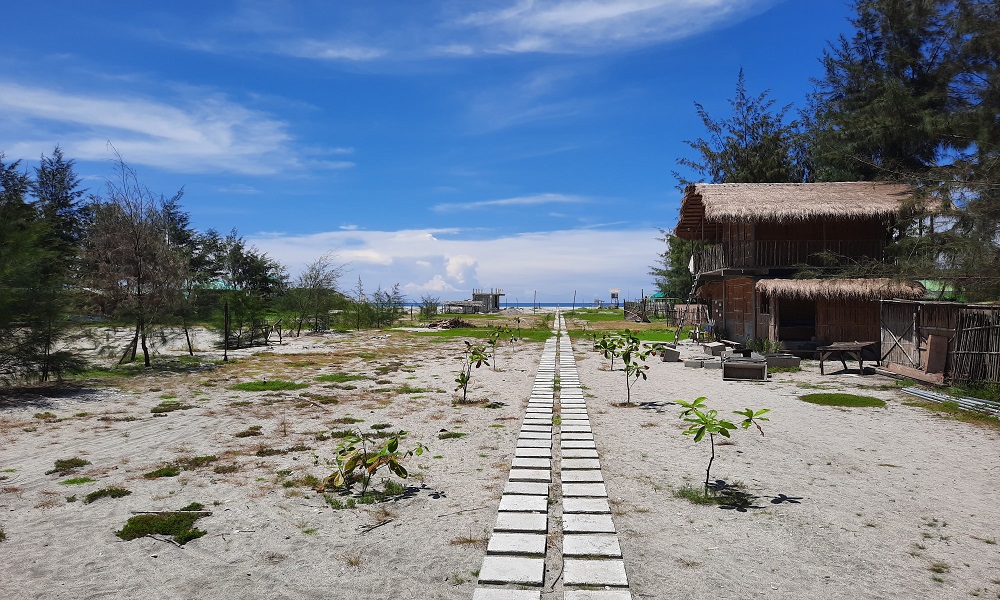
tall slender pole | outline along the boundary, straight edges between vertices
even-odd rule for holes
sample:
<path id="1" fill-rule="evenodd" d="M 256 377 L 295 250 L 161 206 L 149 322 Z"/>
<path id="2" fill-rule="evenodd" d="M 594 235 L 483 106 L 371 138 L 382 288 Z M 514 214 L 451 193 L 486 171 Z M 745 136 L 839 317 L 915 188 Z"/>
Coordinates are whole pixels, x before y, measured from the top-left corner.
<path id="1" fill-rule="evenodd" d="M 224 305 L 224 361 L 228 361 L 228 345 L 230 334 L 230 317 L 228 301 L 226 301 Z"/>
<path id="2" fill-rule="evenodd" d="M 574 290 L 573 298 L 572 309 L 571 313 L 574 314 L 575 314 L 575 304 L 577 292 L 578 291 Z"/>

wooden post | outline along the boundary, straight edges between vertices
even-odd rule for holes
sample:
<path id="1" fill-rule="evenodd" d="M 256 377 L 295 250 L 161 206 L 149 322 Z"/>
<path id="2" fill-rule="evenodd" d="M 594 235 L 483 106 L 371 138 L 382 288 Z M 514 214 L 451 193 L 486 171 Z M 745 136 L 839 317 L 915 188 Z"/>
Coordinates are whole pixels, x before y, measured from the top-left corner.
<path id="1" fill-rule="evenodd" d="M 572 305 L 572 309 L 571 314 L 574 313 L 575 313 L 575 303 L 577 292 L 578 291 L 574 290 L 573 301 Z"/>
<path id="2" fill-rule="evenodd" d="M 230 317 L 228 301 L 226 301 L 224 305 L 224 356 L 223 360 L 228 362 L 228 343 L 230 332 Z"/>

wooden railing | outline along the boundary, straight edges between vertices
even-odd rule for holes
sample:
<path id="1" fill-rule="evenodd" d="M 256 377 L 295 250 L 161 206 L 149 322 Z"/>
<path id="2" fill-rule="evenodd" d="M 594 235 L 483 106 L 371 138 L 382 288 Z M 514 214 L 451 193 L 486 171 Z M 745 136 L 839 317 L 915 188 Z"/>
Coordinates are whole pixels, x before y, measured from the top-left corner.
<path id="1" fill-rule="evenodd" d="M 884 243 L 879 240 L 790 240 L 775 241 L 761 240 L 749 242 L 721 243 L 698 252 L 694 256 L 696 273 L 704 273 L 726 268 L 766 268 L 808 266 L 814 267 L 835 266 L 842 266 L 863 258 L 880 260 L 884 258 Z"/>

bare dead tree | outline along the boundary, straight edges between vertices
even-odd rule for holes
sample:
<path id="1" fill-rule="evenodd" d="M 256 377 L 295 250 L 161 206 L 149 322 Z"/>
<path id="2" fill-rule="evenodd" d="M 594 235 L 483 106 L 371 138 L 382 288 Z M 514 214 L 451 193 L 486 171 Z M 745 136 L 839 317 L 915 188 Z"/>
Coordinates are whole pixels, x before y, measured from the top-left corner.
<path id="1" fill-rule="evenodd" d="M 108 314 L 135 322 L 134 334 L 118 364 L 135 361 L 138 345 L 142 348 L 145 367 L 151 365 L 147 340 L 150 326 L 159 318 L 167 317 L 178 304 L 187 274 L 187 263 L 179 253 L 172 249 L 167 238 L 164 205 L 168 200 L 152 193 L 140 183 L 135 172 L 116 152 L 115 177 L 107 182 L 105 195 L 94 199 L 94 223 L 85 256 L 89 269 L 91 284 Z"/>

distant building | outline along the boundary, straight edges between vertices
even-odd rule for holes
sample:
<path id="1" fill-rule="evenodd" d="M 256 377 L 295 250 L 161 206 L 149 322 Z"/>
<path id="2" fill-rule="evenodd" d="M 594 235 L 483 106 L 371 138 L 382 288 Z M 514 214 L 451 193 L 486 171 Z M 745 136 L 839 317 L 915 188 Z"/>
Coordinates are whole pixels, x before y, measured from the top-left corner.
<path id="1" fill-rule="evenodd" d="M 472 301 L 482 303 L 482 312 L 489 313 L 500 312 L 500 297 L 505 295 L 501 289 L 492 289 L 488 292 L 481 290 L 473 289 Z"/>

